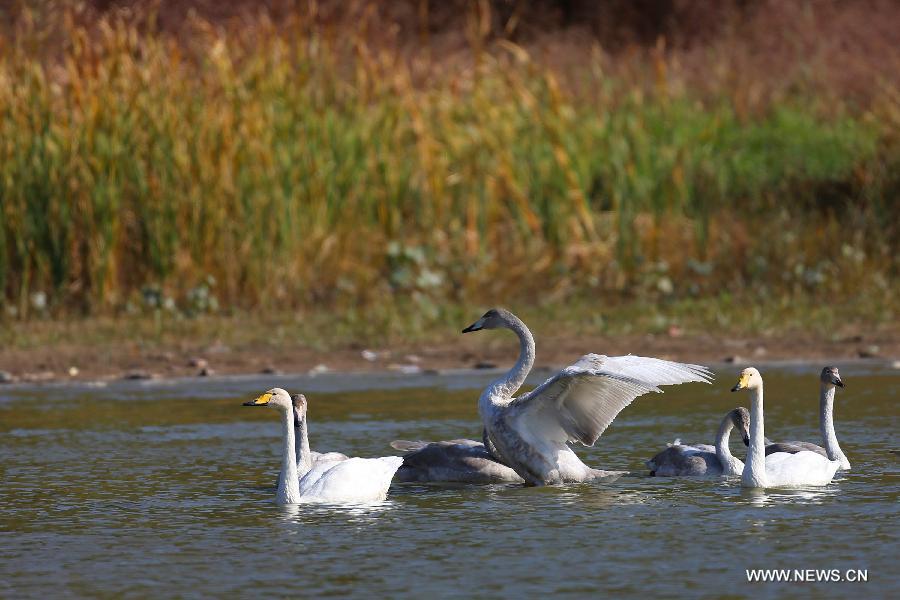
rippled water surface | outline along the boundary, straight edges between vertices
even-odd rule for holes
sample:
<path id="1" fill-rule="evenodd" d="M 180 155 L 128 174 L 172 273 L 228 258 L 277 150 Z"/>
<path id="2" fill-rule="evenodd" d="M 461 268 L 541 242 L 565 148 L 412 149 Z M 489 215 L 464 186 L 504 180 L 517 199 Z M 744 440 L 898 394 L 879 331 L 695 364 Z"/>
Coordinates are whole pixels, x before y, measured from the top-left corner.
<path id="1" fill-rule="evenodd" d="M 112 384 L 106 387 L 0 388 L 0 597 L 261 595 L 456 596 L 585 595 L 604 591 L 618 597 L 687 596 L 730 597 L 898 597 L 898 453 L 898 371 L 848 365 L 841 370 L 848 389 L 837 392 L 837 432 L 854 469 L 823 489 L 755 492 L 742 490 L 735 481 L 646 478 L 643 462 L 675 437 L 711 443 L 720 418 L 729 408 L 750 402 L 746 395 L 728 393 L 738 370 L 719 370 L 717 384 L 668 387 L 666 394 L 642 397 L 624 411 L 594 447 L 577 450 L 590 465 L 635 472 L 614 483 L 538 488 L 511 486 L 393 485 L 387 502 L 368 507 L 275 506 L 273 484 L 277 473 L 280 427 L 275 410 L 245 410 L 240 402 L 274 385 L 308 393 L 312 448 L 370 456 L 391 454 L 391 439 L 481 438 L 474 402 L 488 375 L 316 377 Z M 765 368 L 767 435 L 772 438 L 817 440 L 817 373 L 820 367 Z M 746 583 L 745 568 L 867 569 L 867 583 Z"/>

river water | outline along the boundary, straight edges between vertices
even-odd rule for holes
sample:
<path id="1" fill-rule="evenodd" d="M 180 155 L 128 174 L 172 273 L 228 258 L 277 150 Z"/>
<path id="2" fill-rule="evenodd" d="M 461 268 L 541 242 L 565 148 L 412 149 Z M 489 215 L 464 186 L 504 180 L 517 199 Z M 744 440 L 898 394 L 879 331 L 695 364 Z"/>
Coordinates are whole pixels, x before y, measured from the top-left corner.
<path id="1" fill-rule="evenodd" d="M 674 438 L 711 443 L 721 416 L 736 405 L 749 405 L 747 395 L 729 393 L 739 369 L 719 367 L 716 384 L 668 387 L 665 394 L 644 396 L 623 411 L 595 447 L 577 450 L 589 465 L 635 472 L 613 483 L 530 488 L 520 486 L 394 485 L 386 502 L 367 507 L 277 506 L 273 502 L 281 428 L 274 410 L 246 410 L 240 403 L 273 385 L 308 394 L 311 447 L 365 456 L 392 455 L 391 439 L 481 438 L 475 400 L 492 373 L 244 378 L 0 388 L 0 597 L 378 596 L 509 597 L 544 594 L 577 596 L 774 598 L 779 597 L 900 597 L 897 562 L 900 443 L 897 439 L 900 371 L 858 363 L 840 367 L 847 389 L 838 391 L 835 410 L 837 434 L 854 468 L 822 489 L 743 491 L 736 481 L 650 478 L 642 463 Z M 817 440 L 817 375 L 822 365 L 762 366 L 766 384 L 766 433 L 769 438 Z M 747 568 L 809 569 L 865 572 L 865 583 L 748 583 Z M 733 438 L 732 451 L 742 458 L 745 450 Z M 540 382 L 548 373 L 537 372 L 528 383 Z"/>

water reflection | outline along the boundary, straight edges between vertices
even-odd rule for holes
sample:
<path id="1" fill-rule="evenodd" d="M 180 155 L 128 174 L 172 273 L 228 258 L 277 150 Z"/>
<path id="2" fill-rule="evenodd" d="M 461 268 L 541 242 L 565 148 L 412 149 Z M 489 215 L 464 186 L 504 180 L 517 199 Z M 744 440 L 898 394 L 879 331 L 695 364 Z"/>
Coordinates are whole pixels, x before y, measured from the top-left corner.
<path id="1" fill-rule="evenodd" d="M 339 516 L 347 523 L 362 525 L 375 523 L 378 518 L 389 511 L 397 509 L 399 504 L 389 499 L 384 501 L 359 504 L 341 504 L 307 503 L 284 505 L 276 505 L 279 519 L 284 522 L 296 524 L 303 524 L 317 518 Z"/>
<path id="2" fill-rule="evenodd" d="M 824 487 L 790 488 L 778 488 L 752 489 L 742 488 L 741 492 L 743 497 L 749 499 L 751 505 L 757 507 L 768 507 L 789 504 L 822 504 L 827 500 L 838 495 L 839 488 L 833 485 Z"/>

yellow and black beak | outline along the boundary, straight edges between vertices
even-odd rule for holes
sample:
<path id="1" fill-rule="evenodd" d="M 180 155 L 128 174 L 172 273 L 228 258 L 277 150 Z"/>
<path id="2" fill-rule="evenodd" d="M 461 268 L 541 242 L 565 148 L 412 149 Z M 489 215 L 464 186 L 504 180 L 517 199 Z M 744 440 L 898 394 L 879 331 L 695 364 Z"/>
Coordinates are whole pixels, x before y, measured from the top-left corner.
<path id="1" fill-rule="evenodd" d="M 270 401 L 273 395 L 272 393 L 268 392 L 261 395 L 255 399 L 247 402 L 243 403 L 243 406 L 266 406 Z"/>
<path id="2" fill-rule="evenodd" d="M 739 380 L 731 390 L 733 392 L 740 391 L 738 390 L 746 389 L 749 382 L 750 374 L 742 374 Z"/>

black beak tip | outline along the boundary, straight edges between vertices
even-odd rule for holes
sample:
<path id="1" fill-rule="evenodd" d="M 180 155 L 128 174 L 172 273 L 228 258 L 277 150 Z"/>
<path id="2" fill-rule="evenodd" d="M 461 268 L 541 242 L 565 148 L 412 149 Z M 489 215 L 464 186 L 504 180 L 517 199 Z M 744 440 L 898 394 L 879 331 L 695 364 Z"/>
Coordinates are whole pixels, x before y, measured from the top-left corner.
<path id="1" fill-rule="evenodd" d="M 739 384 L 737 384 L 731 388 L 731 392 L 736 392 L 740 390 Z"/>
<path id="2" fill-rule="evenodd" d="M 745 446 L 749 447 L 749 438 L 747 437 L 743 437 L 743 442 Z"/>
<path id="3" fill-rule="evenodd" d="M 255 401 L 251 400 L 243 403 L 242 406 L 256 406 Z"/>
<path id="4" fill-rule="evenodd" d="M 477 331 L 481 328 L 476 328 L 474 324 L 463 329 L 461 333 L 465 334 L 471 332 Z"/>
<path id="5" fill-rule="evenodd" d="M 843 388 L 845 387 L 844 383 L 839 379 L 838 379 L 834 382 L 836 386 Z"/>

